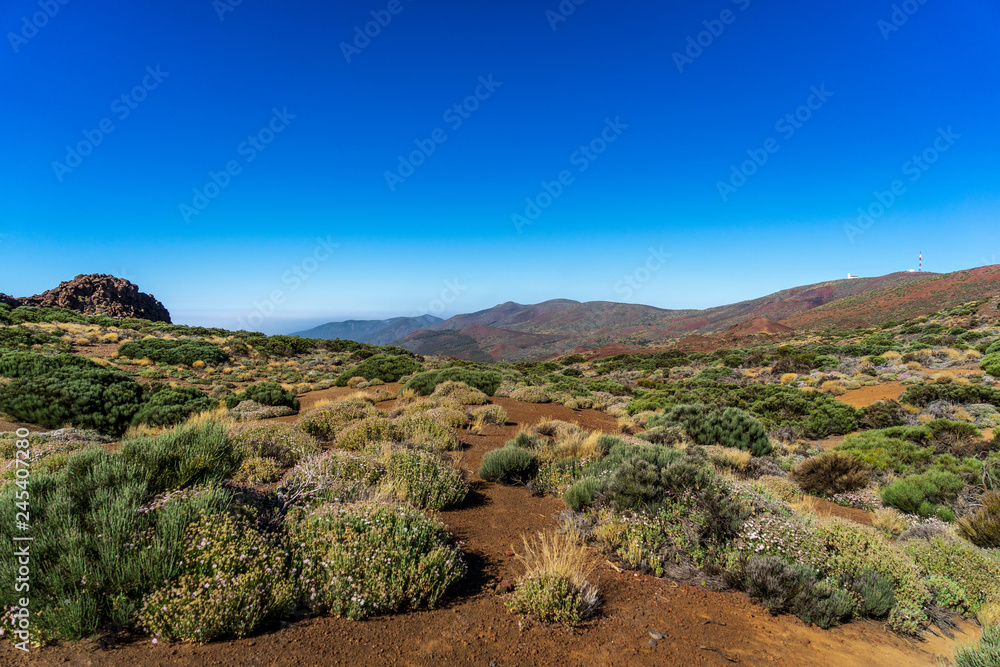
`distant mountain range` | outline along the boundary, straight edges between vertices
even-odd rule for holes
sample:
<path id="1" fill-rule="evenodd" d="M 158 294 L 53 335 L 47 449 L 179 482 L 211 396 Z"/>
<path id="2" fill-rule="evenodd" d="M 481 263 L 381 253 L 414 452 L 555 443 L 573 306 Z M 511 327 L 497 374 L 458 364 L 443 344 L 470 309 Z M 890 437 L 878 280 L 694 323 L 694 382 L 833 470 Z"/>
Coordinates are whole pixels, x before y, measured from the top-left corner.
<path id="1" fill-rule="evenodd" d="M 457 315 L 445 321 L 429 316 L 372 322 L 364 321 L 332 323 L 298 334 L 309 337 L 350 339 L 378 344 L 394 343 L 419 354 L 457 357 L 478 362 L 538 360 L 575 352 L 613 352 L 662 346 L 688 337 L 688 344 L 698 344 L 700 336 L 725 333 L 730 337 L 763 333 L 783 335 L 793 330 L 847 329 L 880 325 L 886 321 L 908 319 L 971 301 L 988 299 L 1000 295 L 1000 264 L 947 274 L 920 272 L 898 272 L 879 277 L 837 280 L 783 290 L 764 297 L 703 310 L 677 310 L 601 301 L 587 302 L 559 299 L 529 305 L 507 302 L 478 312 Z"/>
<path id="2" fill-rule="evenodd" d="M 417 330 L 424 329 L 439 323 L 443 320 L 430 314 L 417 317 L 400 317 L 384 320 L 355 320 L 340 322 L 330 322 L 305 331 L 291 334 L 308 338 L 350 340 L 377 345 L 387 345 L 405 337 Z"/>

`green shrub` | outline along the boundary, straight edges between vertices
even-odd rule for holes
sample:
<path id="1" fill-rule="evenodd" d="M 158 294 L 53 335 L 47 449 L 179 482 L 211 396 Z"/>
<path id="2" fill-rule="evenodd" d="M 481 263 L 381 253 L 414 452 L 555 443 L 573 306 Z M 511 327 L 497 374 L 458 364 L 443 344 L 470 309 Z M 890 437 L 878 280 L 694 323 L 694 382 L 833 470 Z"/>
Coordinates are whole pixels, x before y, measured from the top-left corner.
<path id="1" fill-rule="evenodd" d="M 970 611 L 972 606 L 964 588 L 958 583 L 946 577 L 938 575 L 930 575 L 925 582 L 936 606 L 951 610 L 960 614 L 966 614 Z"/>
<path id="2" fill-rule="evenodd" d="M 298 411 L 300 406 L 299 402 L 294 392 L 284 390 L 277 382 L 262 382 L 249 385 L 241 393 L 229 395 L 226 399 L 227 406 L 231 409 L 235 407 L 242 401 L 253 401 L 262 405 L 271 406 L 283 406 Z"/>
<path id="3" fill-rule="evenodd" d="M 494 404 L 477 407 L 472 409 L 470 414 L 473 419 L 482 419 L 483 423 L 487 424 L 502 425 L 506 424 L 508 419 L 508 413 L 501 406 Z"/>
<path id="4" fill-rule="evenodd" d="M 433 371 L 422 372 L 416 375 L 407 382 L 404 387 L 424 396 L 432 394 L 438 385 L 449 381 L 462 382 L 483 392 L 488 396 L 493 396 L 503 380 L 501 374 L 495 371 L 487 371 L 471 368 L 454 367 Z"/>
<path id="5" fill-rule="evenodd" d="M 947 508 L 938 507 L 942 503 L 950 502 L 955 499 L 958 492 L 966 485 L 961 478 L 950 472 L 932 470 L 925 473 L 913 475 L 897 480 L 881 489 L 880 496 L 885 504 L 908 514 L 917 514 L 924 517 L 936 515 L 943 519 L 955 518 Z"/>
<path id="6" fill-rule="evenodd" d="M 506 603 L 507 608 L 517 614 L 531 617 L 539 621 L 567 626 L 575 626 L 582 622 L 588 613 L 591 604 L 587 597 L 587 591 L 575 586 L 569 578 L 551 574 L 528 577 L 516 587 L 514 593 Z"/>
<path id="7" fill-rule="evenodd" d="M 399 417 L 394 423 L 401 433 L 401 438 L 419 446 L 424 446 L 435 451 L 449 451 L 457 449 L 460 445 L 456 430 L 449 425 L 426 414 L 412 414 Z"/>
<path id="8" fill-rule="evenodd" d="M 214 482 L 220 482 L 231 477 L 239 467 L 241 458 L 228 441 L 225 427 L 215 422 L 209 422 L 202 425 L 184 425 L 173 428 L 155 436 L 141 435 L 124 441 L 115 454 L 115 458 L 142 470 L 149 486 L 158 491 Z"/>
<path id="9" fill-rule="evenodd" d="M 220 515 L 202 514 L 197 522 L 192 524 L 186 536 L 180 576 L 157 589 L 147 597 L 139 616 L 142 624 L 153 636 L 205 643 L 222 636 L 244 637 L 258 628 L 266 619 L 279 617 L 291 609 L 295 596 L 292 584 L 288 577 L 283 548 L 268 542 L 247 523 L 224 513 Z"/>
<path id="10" fill-rule="evenodd" d="M 973 514 L 958 519 L 958 526 L 960 534 L 974 544 L 982 548 L 1000 548 L 1000 491 L 989 491 L 981 497 L 981 506 Z"/>
<path id="11" fill-rule="evenodd" d="M 946 419 L 936 419 L 923 425 L 931 431 L 931 442 L 938 452 L 946 452 L 959 456 L 974 456 L 990 450 L 991 446 L 989 442 L 980 440 L 980 430 L 973 424 L 966 422 L 951 421 Z"/>
<path id="12" fill-rule="evenodd" d="M 937 575 L 951 580 L 962 586 L 970 603 L 977 606 L 984 603 L 1000 603 L 1000 564 L 994 554 L 961 540 L 939 536 L 924 540 L 908 540 L 902 544 L 907 555 L 930 575 Z"/>
<path id="13" fill-rule="evenodd" d="M 791 476 L 794 482 L 805 492 L 818 495 L 831 495 L 853 491 L 865 487 L 869 481 L 869 471 L 866 465 L 853 456 L 842 452 L 825 452 L 814 457 L 804 460 L 793 469 Z"/>
<path id="14" fill-rule="evenodd" d="M 239 468 L 233 476 L 233 480 L 238 483 L 253 485 L 270 483 L 276 481 L 281 475 L 282 468 L 275 459 L 267 457 L 251 457 L 243 460 Z"/>
<path id="15" fill-rule="evenodd" d="M 214 515 L 233 503 L 232 493 L 219 489 L 191 489 L 161 496 L 148 471 L 94 446 L 71 456 L 59 473 L 36 473 L 31 479 L 32 559 L 41 566 L 31 569 L 31 640 L 40 643 L 84 638 L 111 624 L 126 626 L 134 624 L 144 595 L 176 576 L 185 528 L 204 510 Z M 16 493 L 22 491 L 16 483 L 0 488 L 0 538 L 9 543 L 22 532 L 15 532 Z M 0 577 L 14 582 L 19 565 L 14 557 L 0 559 Z M 12 586 L 0 591 L 0 605 L 9 610 L 23 595 Z"/>
<path id="16" fill-rule="evenodd" d="M 380 483 L 386 473 L 385 464 L 368 455 L 338 450 L 329 450 L 320 455 L 304 460 L 282 478 L 278 494 L 290 505 L 311 506 L 321 503 L 336 503 L 351 502 L 367 498 L 371 489 Z"/>
<path id="17" fill-rule="evenodd" d="M 773 614 L 788 612 L 794 613 L 807 623 L 813 623 L 825 629 L 832 627 L 853 614 L 855 605 L 849 594 L 838 586 L 839 582 L 818 581 L 816 571 L 805 565 L 789 564 L 774 556 L 751 557 L 746 567 L 745 583 L 748 593 Z"/>
<path id="18" fill-rule="evenodd" d="M 533 451 L 539 449 L 539 436 L 522 431 L 513 438 L 505 443 L 505 447 L 517 447 Z"/>
<path id="19" fill-rule="evenodd" d="M 339 431 L 352 422 L 368 418 L 385 415 L 369 402 L 361 399 L 347 399 L 308 412 L 301 416 L 297 424 L 300 429 L 313 436 L 327 440 L 333 440 Z"/>
<path id="20" fill-rule="evenodd" d="M 890 612 L 889 625 L 895 630 L 915 635 L 927 618 L 922 609 L 930 597 L 922 578 L 923 573 L 917 563 L 887 540 L 881 532 L 873 528 L 835 519 L 815 526 L 816 534 L 825 543 L 829 556 L 828 573 L 846 580 L 866 570 L 873 570 L 894 583 L 896 603 Z"/>
<path id="21" fill-rule="evenodd" d="M 934 384 L 919 384 L 910 386 L 899 399 L 901 403 L 924 407 L 938 401 L 945 401 L 955 404 L 965 404 L 988 403 L 1000 408 L 1000 390 L 988 386 L 976 384 L 965 385 L 932 383 Z"/>
<path id="22" fill-rule="evenodd" d="M 403 440 L 403 434 L 398 424 L 384 417 L 376 416 L 366 418 L 347 426 L 338 433 L 336 439 L 336 445 L 341 448 L 351 450 L 361 450 L 371 445 L 382 442 L 398 442 Z"/>
<path id="23" fill-rule="evenodd" d="M 538 469 L 538 461 L 536 456 L 531 452 L 520 447 L 512 446 L 490 451 L 484 457 L 478 472 L 479 477 L 488 482 L 500 482 L 509 484 L 526 483 L 534 477 Z"/>
<path id="24" fill-rule="evenodd" d="M 1000 352 L 993 352 L 983 357 L 980 363 L 980 368 L 993 377 L 1000 377 Z"/>
<path id="25" fill-rule="evenodd" d="M 120 345 L 118 351 L 119 355 L 126 358 L 135 359 L 147 358 L 154 362 L 172 365 L 191 365 L 198 360 L 210 365 L 215 365 L 223 363 L 229 359 L 229 355 L 218 346 L 209 342 L 197 340 L 175 340 L 155 338 L 146 338 L 140 340 L 128 341 Z"/>
<path id="26" fill-rule="evenodd" d="M 895 437 L 904 435 L 903 429 L 887 429 L 879 431 L 871 431 L 848 437 L 840 444 L 836 446 L 834 450 L 852 455 L 869 465 L 880 470 L 889 469 L 899 474 L 903 474 L 926 468 L 933 461 L 934 451 L 933 447 L 924 447 L 911 440 Z"/>
<path id="27" fill-rule="evenodd" d="M 157 385 L 160 389 L 142 406 L 132 419 L 132 425 L 146 424 L 154 426 L 167 426 L 182 423 L 191 415 L 210 410 L 216 407 L 218 402 L 208 396 L 196 387 L 180 387 L 172 388 L 166 385 Z"/>
<path id="28" fill-rule="evenodd" d="M 880 429 L 906 425 L 906 412 L 896 401 L 885 400 L 875 402 L 861 409 L 858 421 L 861 428 L 870 429 Z"/>
<path id="29" fill-rule="evenodd" d="M 124 432 L 140 408 L 144 399 L 142 387 L 123 373 L 102 368 L 82 368 L 69 366 L 40 375 L 20 378 L 0 387 L 0 410 L 17 420 L 50 428 L 59 428 L 71 423 L 78 428 L 92 429 L 104 434 L 119 435 Z"/>
<path id="30" fill-rule="evenodd" d="M 287 522 L 292 543 L 300 545 L 293 558 L 293 566 L 299 574 L 298 584 L 307 605 L 314 610 L 326 610 L 336 615 L 356 619 L 425 606 L 434 607 L 452 585 L 464 576 L 466 568 L 459 549 L 453 545 L 443 524 L 415 510 L 366 504 L 344 506 L 324 506 L 308 512 L 299 508 L 290 512 Z"/>
<path id="31" fill-rule="evenodd" d="M 362 377 L 368 380 L 378 379 L 384 382 L 395 382 L 404 376 L 420 371 L 422 367 L 419 362 L 409 356 L 393 355 L 380 353 L 369 357 L 353 368 L 340 375 L 336 381 L 336 386 L 347 386 L 348 381 L 353 377 Z"/>
<path id="32" fill-rule="evenodd" d="M 564 499 L 567 505 L 577 512 L 593 504 L 603 490 L 605 485 L 602 481 L 592 477 L 587 477 L 577 481 L 571 486 L 567 490 L 564 495 Z"/>
<path id="33" fill-rule="evenodd" d="M 320 447 L 316 439 L 298 429 L 294 425 L 282 423 L 271 423 L 259 425 L 242 425 L 230 428 L 228 435 L 232 446 L 239 456 L 244 459 L 257 457 L 272 458 L 283 468 L 290 467 L 305 459 L 319 454 Z"/>
<path id="34" fill-rule="evenodd" d="M 440 384 L 434 389 L 433 396 L 446 396 L 454 399 L 463 405 L 483 405 L 488 402 L 488 398 L 485 393 L 462 382 L 448 380 Z"/>
<path id="35" fill-rule="evenodd" d="M 872 568 L 866 568 L 852 576 L 845 577 L 845 587 L 854 593 L 860 601 L 858 616 L 869 618 L 885 618 L 895 604 L 895 587 L 893 581 L 887 576 Z"/>
<path id="36" fill-rule="evenodd" d="M 751 452 L 755 456 L 765 456 L 773 450 L 763 425 L 752 415 L 738 408 L 729 407 L 721 411 L 705 404 L 677 405 L 662 415 L 654 416 L 648 420 L 647 427 L 666 426 L 677 424 L 682 425 L 689 436 L 698 444 L 704 446 L 719 445 Z"/>
<path id="37" fill-rule="evenodd" d="M 422 509 L 441 510 L 461 504 L 466 498 L 469 488 L 459 471 L 447 464 L 435 455 L 417 450 L 398 450 L 391 454 L 386 463 L 387 476 L 401 498 Z"/>
<path id="38" fill-rule="evenodd" d="M 510 393 L 510 398 L 523 402 L 540 404 L 552 402 L 552 397 L 548 394 L 544 388 L 535 386 L 528 386 L 519 388 Z"/>
<path id="39" fill-rule="evenodd" d="M 70 367 L 85 369 L 100 369 L 99 365 L 83 357 L 72 354 L 64 354 L 48 355 L 30 351 L 17 351 L 13 352 L 0 353 L 0 377 L 17 378 L 41 375 L 63 368 Z"/>
<path id="40" fill-rule="evenodd" d="M 28 331 L 30 330 L 17 326 L 0 326 L 0 349 L 16 349 L 30 347 L 37 345 L 60 344 L 59 338 L 45 333 Z M 68 346 L 62 345 L 65 350 Z"/>

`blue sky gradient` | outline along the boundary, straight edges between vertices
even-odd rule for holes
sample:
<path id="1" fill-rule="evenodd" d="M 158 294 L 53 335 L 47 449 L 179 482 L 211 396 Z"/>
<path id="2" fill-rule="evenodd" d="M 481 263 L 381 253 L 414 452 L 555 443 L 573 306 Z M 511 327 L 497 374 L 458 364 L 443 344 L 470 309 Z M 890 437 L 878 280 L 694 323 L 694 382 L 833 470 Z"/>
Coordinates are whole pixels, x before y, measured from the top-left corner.
<path id="1" fill-rule="evenodd" d="M 530 303 L 552 298 L 627 301 L 669 308 L 710 307 L 822 280 L 911 269 L 922 249 L 927 270 L 948 271 L 996 262 L 1000 136 L 1000 5 L 984 0 L 833 3 L 749 0 L 698 2 L 512 0 L 505 3 L 403 0 L 344 3 L 207 0 L 168 2 L 13 0 L 0 7 L 0 87 L 6 93 L 0 114 L 5 149 L 0 155 L 0 251 L 0 290 L 18 296 L 38 293 L 80 273 L 110 273 L 130 279 L 165 303 L 177 322 L 285 332 L 328 320 L 469 312 L 509 300 Z M 412 172 L 399 166 L 423 146 Z M 858 225 L 859 207 L 875 214 Z"/>

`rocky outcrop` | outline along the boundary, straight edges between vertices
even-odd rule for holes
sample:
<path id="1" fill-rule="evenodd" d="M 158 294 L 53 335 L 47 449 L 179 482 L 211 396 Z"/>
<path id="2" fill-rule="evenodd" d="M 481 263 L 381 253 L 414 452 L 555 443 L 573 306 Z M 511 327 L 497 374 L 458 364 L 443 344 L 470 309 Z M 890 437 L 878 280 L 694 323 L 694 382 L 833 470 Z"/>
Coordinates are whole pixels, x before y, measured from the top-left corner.
<path id="1" fill-rule="evenodd" d="M 171 323 L 169 311 L 152 295 L 140 292 L 136 285 L 126 280 L 103 274 L 77 275 L 73 280 L 63 282 L 57 287 L 35 296 L 15 298 L 0 293 L 0 302 L 14 307 L 21 306 L 57 307 L 72 310 L 89 315 L 101 314 L 116 318 L 136 318 L 159 322 Z"/>

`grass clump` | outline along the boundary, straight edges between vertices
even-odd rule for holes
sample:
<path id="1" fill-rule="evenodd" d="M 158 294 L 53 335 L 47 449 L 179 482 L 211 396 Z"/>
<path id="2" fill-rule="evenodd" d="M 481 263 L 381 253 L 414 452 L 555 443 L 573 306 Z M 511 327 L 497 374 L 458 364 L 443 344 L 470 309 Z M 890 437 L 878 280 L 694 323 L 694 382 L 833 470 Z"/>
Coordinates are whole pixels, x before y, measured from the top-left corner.
<path id="1" fill-rule="evenodd" d="M 293 392 L 285 390 L 276 382 L 262 382 L 249 385 L 241 392 L 226 397 L 226 405 L 231 409 L 244 401 L 253 401 L 261 405 L 270 406 L 281 406 L 290 408 L 295 411 L 299 411 L 300 403 Z"/>
<path id="2" fill-rule="evenodd" d="M 897 480 L 881 489 L 880 494 L 882 501 L 887 505 L 895 508 L 906 514 L 915 514 L 925 517 L 936 516 L 946 521 L 954 520 L 954 514 L 941 504 L 955 500 L 959 491 L 965 486 L 965 482 L 956 474 L 939 470 L 930 470 L 924 473 L 912 475 Z"/>
<path id="3" fill-rule="evenodd" d="M 980 501 L 982 505 L 975 512 L 958 520 L 958 528 L 961 535 L 977 546 L 983 548 L 1000 548 L 1000 492 L 990 491 L 983 495 Z"/>
<path id="4" fill-rule="evenodd" d="M 587 550 L 575 537 L 566 533 L 539 533 L 537 537 L 531 540 L 522 535 L 523 550 L 514 554 L 525 570 L 506 605 L 512 612 L 542 621 L 568 626 L 575 626 L 593 614 L 600 602 L 599 590 L 586 579 L 593 569 Z"/>
<path id="5" fill-rule="evenodd" d="M 313 436 L 325 440 L 333 440 L 339 431 L 352 422 L 378 416 L 385 416 L 382 412 L 375 408 L 369 401 L 359 398 L 349 398 L 321 407 L 311 410 L 300 417 L 297 424 L 300 429 Z"/>
<path id="6" fill-rule="evenodd" d="M 459 549 L 453 544 L 443 524 L 416 510 L 365 503 L 325 506 L 311 510 L 297 509 L 290 513 L 288 520 L 290 540 L 301 547 L 294 554 L 293 563 L 305 603 L 312 609 L 356 619 L 422 607 L 435 607 L 448 588 L 466 574 L 466 567 Z"/>
<path id="7" fill-rule="evenodd" d="M 541 387 L 530 386 L 519 388 L 510 393 L 510 398 L 523 402 L 540 404 L 553 402 L 551 396 Z"/>
<path id="8" fill-rule="evenodd" d="M 460 405 L 485 405 L 488 401 L 488 396 L 482 391 L 463 382 L 448 380 L 437 385 L 432 395 L 448 397 L 455 399 Z"/>
<path id="9" fill-rule="evenodd" d="M 959 648 L 954 654 L 953 663 L 955 667 L 997 667 L 1000 663 L 1000 625 L 986 626 L 978 641 Z"/>

